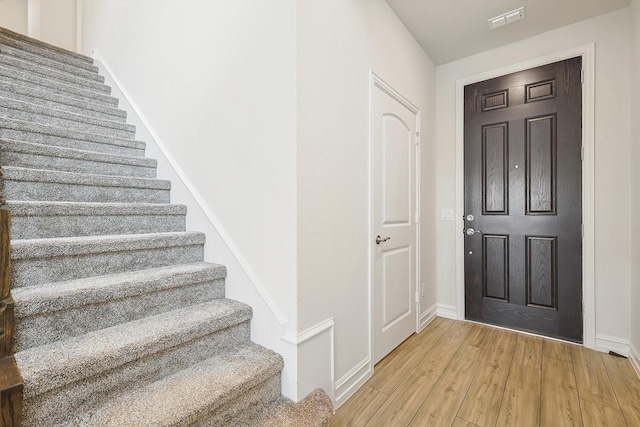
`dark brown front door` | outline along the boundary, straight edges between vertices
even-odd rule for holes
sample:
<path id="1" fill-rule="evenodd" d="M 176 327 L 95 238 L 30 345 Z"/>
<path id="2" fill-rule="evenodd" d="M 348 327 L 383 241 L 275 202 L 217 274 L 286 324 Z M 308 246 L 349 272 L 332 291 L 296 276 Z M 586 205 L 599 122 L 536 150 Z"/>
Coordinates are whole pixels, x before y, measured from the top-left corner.
<path id="1" fill-rule="evenodd" d="M 467 319 L 528 331 L 582 343 L 582 302 L 581 117 L 581 57 L 555 63 L 466 86 L 465 91 L 465 140 L 464 144 L 465 186 L 465 306 Z"/>

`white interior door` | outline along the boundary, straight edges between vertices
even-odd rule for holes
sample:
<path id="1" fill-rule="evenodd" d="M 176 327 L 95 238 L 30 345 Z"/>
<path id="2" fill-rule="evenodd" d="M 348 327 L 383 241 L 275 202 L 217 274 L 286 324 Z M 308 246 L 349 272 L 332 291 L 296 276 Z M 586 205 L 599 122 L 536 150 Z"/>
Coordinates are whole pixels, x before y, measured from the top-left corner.
<path id="1" fill-rule="evenodd" d="M 417 113 L 387 91 L 376 85 L 373 96 L 374 211 L 373 215 L 374 227 L 374 290 L 373 294 L 374 318 L 374 364 L 379 361 L 408 337 L 416 331 L 416 222 L 416 140 L 418 121 Z"/>

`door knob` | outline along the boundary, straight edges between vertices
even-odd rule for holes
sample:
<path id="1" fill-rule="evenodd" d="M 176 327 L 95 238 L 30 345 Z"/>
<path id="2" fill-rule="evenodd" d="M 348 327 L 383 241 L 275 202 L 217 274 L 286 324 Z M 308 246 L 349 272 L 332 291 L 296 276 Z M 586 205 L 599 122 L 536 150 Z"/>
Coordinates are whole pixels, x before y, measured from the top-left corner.
<path id="1" fill-rule="evenodd" d="M 379 244 L 387 241 L 391 239 L 390 237 L 381 238 L 380 235 L 377 235 L 375 240 L 376 244 L 380 245 Z"/>
<path id="2" fill-rule="evenodd" d="M 474 229 L 470 227 L 471 228 L 466 229 L 466 231 L 464 231 L 467 235 L 471 236 L 477 233 L 483 233 L 479 230 L 474 230 Z"/>

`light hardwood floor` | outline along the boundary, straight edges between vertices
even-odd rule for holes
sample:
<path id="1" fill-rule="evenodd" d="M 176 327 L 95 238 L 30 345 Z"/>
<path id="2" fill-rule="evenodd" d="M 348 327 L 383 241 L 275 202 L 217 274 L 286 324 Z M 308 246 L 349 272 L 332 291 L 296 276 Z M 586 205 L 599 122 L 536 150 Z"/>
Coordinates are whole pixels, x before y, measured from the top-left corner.
<path id="1" fill-rule="evenodd" d="M 488 426 L 541 427 L 586 426 L 640 427 L 640 380 L 628 360 L 570 344 L 468 322 L 436 318 L 424 331 L 409 338 L 377 365 L 373 377 L 336 412 L 330 426 L 393 426 L 484 427 Z"/>

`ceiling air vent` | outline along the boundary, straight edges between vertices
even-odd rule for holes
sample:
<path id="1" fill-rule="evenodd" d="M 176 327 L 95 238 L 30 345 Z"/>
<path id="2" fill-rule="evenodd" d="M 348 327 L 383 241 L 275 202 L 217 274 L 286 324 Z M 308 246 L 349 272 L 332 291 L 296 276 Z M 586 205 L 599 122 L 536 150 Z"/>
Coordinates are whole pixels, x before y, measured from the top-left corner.
<path id="1" fill-rule="evenodd" d="M 524 6 L 514 10 L 500 15 L 487 20 L 489 27 L 491 30 L 519 20 L 524 19 L 525 15 L 524 10 Z"/>

